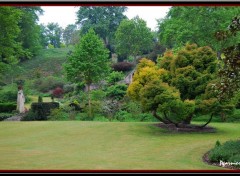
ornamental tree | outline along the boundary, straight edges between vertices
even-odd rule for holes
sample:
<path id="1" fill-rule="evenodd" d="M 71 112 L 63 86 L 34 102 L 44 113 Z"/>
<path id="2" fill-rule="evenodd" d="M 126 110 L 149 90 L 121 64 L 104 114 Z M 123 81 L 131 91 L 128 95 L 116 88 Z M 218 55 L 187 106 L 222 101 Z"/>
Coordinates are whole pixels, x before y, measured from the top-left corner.
<path id="1" fill-rule="evenodd" d="M 209 47 L 199 47 L 195 44 L 188 44 L 174 54 L 170 49 L 166 51 L 163 57 L 158 58 L 157 64 L 147 59 L 142 59 L 138 65 L 131 84 L 128 89 L 128 95 L 135 100 L 141 102 L 143 110 L 152 111 L 154 116 L 164 123 L 172 123 L 178 126 L 185 124 L 190 124 L 194 114 L 198 112 L 210 113 L 219 111 L 219 104 L 211 97 L 206 98 L 206 91 L 210 82 L 216 78 L 217 64 L 217 57 L 215 52 Z M 206 123 L 202 127 L 206 126 L 211 120 Z M 204 112 L 203 107 L 208 107 Z"/>
<path id="2" fill-rule="evenodd" d="M 193 101 L 188 100 L 182 101 L 181 99 L 179 90 L 163 82 L 162 79 L 169 73 L 167 70 L 158 68 L 155 63 L 150 60 L 146 59 L 142 59 L 138 65 L 134 74 L 133 81 L 129 86 L 127 92 L 128 96 L 137 101 L 141 103 L 142 109 L 145 111 L 151 111 L 155 117 L 159 120 L 164 123 L 172 123 L 178 126 L 182 125 L 185 118 L 192 114 L 194 110 L 195 105 Z"/>
<path id="3" fill-rule="evenodd" d="M 90 92 L 90 86 L 92 83 L 96 83 L 104 79 L 109 72 L 110 70 L 110 65 L 108 55 L 109 52 L 104 45 L 104 44 L 100 38 L 96 35 L 93 29 L 90 29 L 87 34 L 84 35 L 76 46 L 73 52 L 68 58 L 67 62 L 64 66 L 67 76 L 68 79 L 72 81 L 78 83 L 81 79 L 87 85 L 88 97 L 89 117 L 92 117 L 91 101 Z"/>

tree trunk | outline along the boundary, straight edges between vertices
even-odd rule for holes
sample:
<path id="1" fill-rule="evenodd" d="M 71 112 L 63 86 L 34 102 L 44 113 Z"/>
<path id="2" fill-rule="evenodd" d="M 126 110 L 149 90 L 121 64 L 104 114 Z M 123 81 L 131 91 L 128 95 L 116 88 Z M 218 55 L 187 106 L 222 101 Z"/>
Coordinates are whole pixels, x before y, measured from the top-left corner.
<path id="1" fill-rule="evenodd" d="M 217 51 L 217 56 L 218 60 L 221 60 L 221 51 Z"/>
<path id="2" fill-rule="evenodd" d="M 193 116 L 193 113 L 192 113 L 185 119 L 184 119 L 182 123 L 185 124 L 190 124 Z"/>
<path id="3" fill-rule="evenodd" d="M 160 121 L 166 124 L 170 124 L 172 122 L 168 122 L 170 121 L 164 119 L 157 114 L 156 110 L 155 109 L 152 113 L 154 117 L 158 119 Z"/>
<path id="4" fill-rule="evenodd" d="M 211 121 L 213 117 L 213 113 L 212 113 L 209 120 L 203 125 L 200 126 L 200 128 L 203 128 L 208 125 Z"/>
<path id="5" fill-rule="evenodd" d="M 92 109 L 91 102 L 90 89 L 90 84 L 87 84 L 88 98 L 88 116 L 89 118 L 93 118 Z"/>

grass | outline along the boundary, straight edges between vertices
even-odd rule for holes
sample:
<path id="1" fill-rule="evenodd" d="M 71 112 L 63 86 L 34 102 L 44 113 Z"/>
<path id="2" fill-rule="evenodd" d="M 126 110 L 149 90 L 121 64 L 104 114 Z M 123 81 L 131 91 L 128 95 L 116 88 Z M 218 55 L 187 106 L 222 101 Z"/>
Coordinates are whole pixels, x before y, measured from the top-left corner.
<path id="1" fill-rule="evenodd" d="M 5 76 L 4 81 L 4 82 L 9 84 L 13 81 L 15 81 L 11 79 L 20 80 L 25 80 L 32 79 L 36 73 L 37 72 L 41 73 L 44 76 L 51 75 L 56 76 L 60 76 L 63 74 L 62 71 L 62 65 L 67 59 L 67 55 L 71 48 L 55 48 L 53 49 L 44 49 L 40 50 L 39 54 L 31 59 L 21 63 L 14 67 L 10 73 Z"/>
<path id="2" fill-rule="evenodd" d="M 224 168 L 213 166 L 206 164 L 202 161 L 203 154 L 214 147 L 216 141 L 218 140 L 222 143 L 230 139 L 234 140 L 239 138 L 240 130 L 240 123 L 212 123 L 211 125 L 218 129 L 216 133 L 210 133 L 206 134 L 200 133 L 184 133 L 180 134 L 167 132 L 154 126 L 153 123 L 141 122 L 103 122 L 69 121 L 61 121 L 9 122 L 4 121 L 0 125 L 0 169 L 3 170 L 67 170 L 223 170 Z"/>

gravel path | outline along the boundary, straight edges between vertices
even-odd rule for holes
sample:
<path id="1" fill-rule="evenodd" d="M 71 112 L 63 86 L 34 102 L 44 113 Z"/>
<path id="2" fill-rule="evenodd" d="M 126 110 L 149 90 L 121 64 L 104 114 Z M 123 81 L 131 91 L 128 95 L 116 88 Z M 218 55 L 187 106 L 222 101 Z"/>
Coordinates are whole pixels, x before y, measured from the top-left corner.
<path id="1" fill-rule="evenodd" d="M 4 120 L 5 121 L 20 121 L 21 119 L 24 115 L 25 114 L 19 114 L 15 115 Z"/>

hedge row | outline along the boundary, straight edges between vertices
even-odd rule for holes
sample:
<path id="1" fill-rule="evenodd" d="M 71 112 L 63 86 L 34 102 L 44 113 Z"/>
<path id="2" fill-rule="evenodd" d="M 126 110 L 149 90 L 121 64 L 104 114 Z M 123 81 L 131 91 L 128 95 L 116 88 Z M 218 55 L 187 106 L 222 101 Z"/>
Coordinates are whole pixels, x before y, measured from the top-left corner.
<path id="1" fill-rule="evenodd" d="M 17 106 L 17 104 L 15 103 L 0 103 L 0 112 L 11 112 L 15 110 L 16 110 Z"/>

